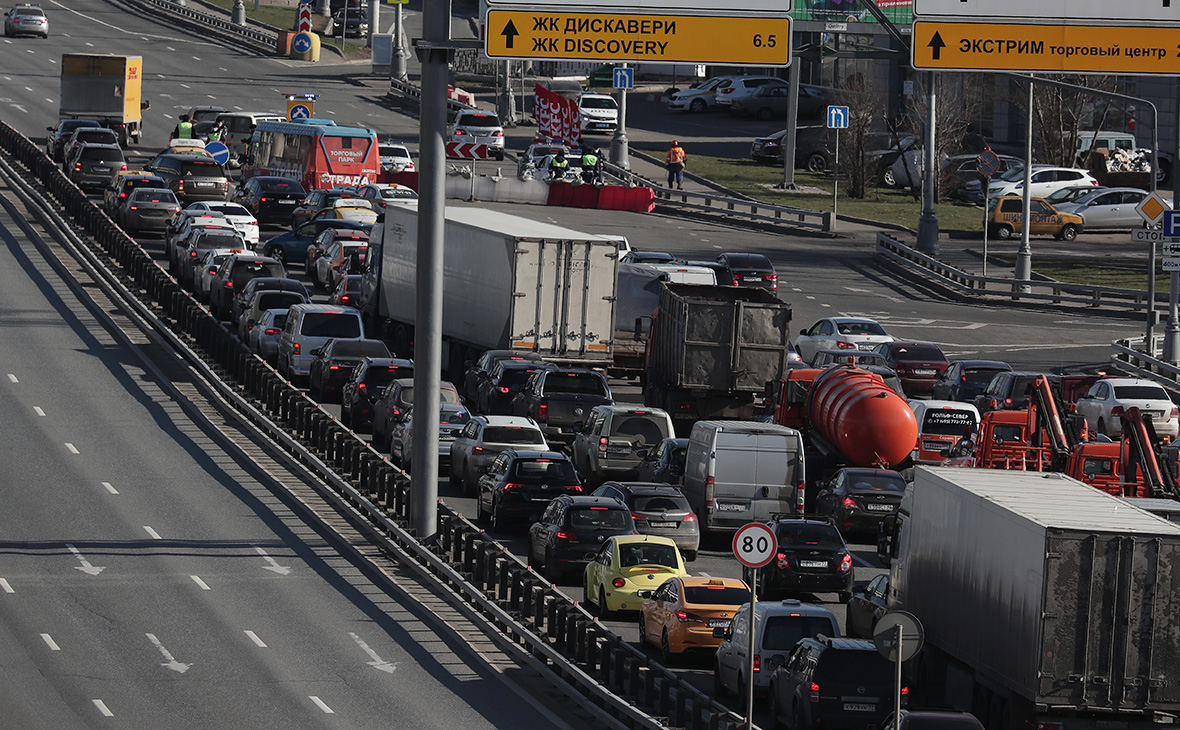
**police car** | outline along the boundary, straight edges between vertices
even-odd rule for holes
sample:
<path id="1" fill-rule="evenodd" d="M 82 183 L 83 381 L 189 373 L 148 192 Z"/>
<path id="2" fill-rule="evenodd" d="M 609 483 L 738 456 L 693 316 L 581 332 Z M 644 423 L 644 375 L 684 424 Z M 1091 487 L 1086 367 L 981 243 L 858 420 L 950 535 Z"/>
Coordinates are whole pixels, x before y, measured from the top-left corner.
<path id="1" fill-rule="evenodd" d="M 36 4 L 21 4 L 14 7 L 4 15 L 4 34 L 7 38 L 22 35 L 37 35 L 48 39 L 49 31 L 49 22 L 40 6 Z"/>

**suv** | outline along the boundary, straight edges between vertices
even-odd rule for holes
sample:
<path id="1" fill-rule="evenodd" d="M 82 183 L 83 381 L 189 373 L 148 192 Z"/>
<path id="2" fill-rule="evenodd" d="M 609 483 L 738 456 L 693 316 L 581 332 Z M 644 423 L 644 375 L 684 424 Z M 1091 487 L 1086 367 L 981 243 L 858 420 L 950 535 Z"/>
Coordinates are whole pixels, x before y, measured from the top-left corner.
<path id="1" fill-rule="evenodd" d="M 534 372 L 541 370 L 556 369 L 554 365 L 542 362 L 538 359 L 519 359 L 514 356 L 512 358 L 499 360 L 494 363 L 488 376 L 479 381 L 474 401 L 477 412 L 489 415 L 509 415 L 512 410 L 512 402 Z"/>
<path id="2" fill-rule="evenodd" d="M 583 490 L 572 464 L 567 456 L 559 452 L 510 449 L 500 453 L 478 482 L 477 512 L 480 522 L 490 522 L 495 531 L 502 532 L 510 522 L 531 522 L 539 518 L 551 499 L 561 494 L 580 494 Z"/>
<path id="3" fill-rule="evenodd" d="M 78 151 L 83 145 L 90 144 L 120 145 L 118 136 L 114 131 L 104 127 L 81 127 L 75 129 L 64 144 L 63 158 L 66 168 L 70 165 Z"/>
<path id="4" fill-rule="evenodd" d="M 564 495 L 551 500 L 542 515 L 529 529 L 528 562 L 530 566 L 543 567 L 547 578 L 556 584 L 562 576 L 573 572 L 581 572 L 592 556 L 598 552 L 606 538 L 616 535 L 637 534 L 630 511 L 616 500 L 601 497 Z"/>
<path id="5" fill-rule="evenodd" d="M 699 523 L 686 498 L 679 488 L 669 484 L 608 481 L 593 492 L 593 496 L 602 496 L 618 500 L 630 509 L 639 533 L 671 538 L 687 562 L 695 561 L 699 550 L 700 538 Z"/>
<path id="6" fill-rule="evenodd" d="M 506 450 L 519 447 L 530 447 L 540 450 L 548 450 L 548 444 L 538 425 L 530 419 L 507 416 L 480 416 L 471 419 L 451 445 L 449 481 L 453 487 L 461 487 L 465 492 L 474 493 L 479 476 L 484 473 L 500 453 Z"/>
<path id="7" fill-rule="evenodd" d="M 837 592 L 839 603 L 847 603 L 851 596 L 853 584 L 852 556 L 839 530 L 827 520 L 797 519 L 781 519 L 767 524 L 775 531 L 778 542 L 777 558 L 758 572 L 758 583 L 754 588 L 760 600 L 792 592 Z"/>
<path id="8" fill-rule="evenodd" d="M 447 130 L 447 140 L 453 142 L 483 144 L 487 146 L 488 155 L 502 162 L 505 153 L 503 128 L 498 117 L 494 112 L 479 110 L 466 110 L 459 112 Z"/>
<path id="9" fill-rule="evenodd" d="M 226 200 L 229 192 L 229 180 L 220 163 L 208 156 L 191 154 L 169 153 L 162 153 L 149 163 L 147 170 L 163 178 L 181 201 L 186 204 L 199 200 Z"/>
<path id="10" fill-rule="evenodd" d="M 60 119 L 54 126 L 45 128 L 49 133 L 46 137 L 45 154 L 58 164 L 64 162 L 65 148 L 74 131 L 80 127 L 97 128 L 102 126 L 97 120 L 89 119 Z"/>
<path id="11" fill-rule="evenodd" d="M 1098 186 L 1099 182 L 1084 169 L 1033 164 L 1031 173 L 1030 193 L 1033 198 L 1041 198 L 1061 188 L 1087 184 Z M 1024 168 L 1013 168 L 1001 176 L 993 179 L 988 188 L 988 197 L 995 199 L 1011 195 L 1019 196 L 1023 194 Z"/>
<path id="12" fill-rule="evenodd" d="M 413 361 L 393 358 L 377 358 L 365 357 L 355 367 L 341 389 L 341 421 L 343 425 L 358 432 L 366 432 L 371 430 L 375 403 L 379 400 L 389 384 L 396 380 L 413 375 Z"/>
<path id="13" fill-rule="evenodd" d="M 359 339 L 363 337 L 363 326 L 360 313 L 354 309 L 318 304 L 297 304 L 289 308 L 289 315 L 280 338 L 277 359 L 277 369 L 289 379 L 306 378 L 309 373 L 313 350 L 319 348 L 330 339 Z"/>
<path id="14" fill-rule="evenodd" d="M 877 345 L 875 352 L 883 356 L 887 361 L 885 365 L 891 368 L 897 373 L 906 392 L 914 396 L 930 396 L 935 384 L 949 365 L 949 361 L 936 343 L 894 341 Z"/>
<path id="15" fill-rule="evenodd" d="M 889 717 L 893 708 L 894 686 L 894 664 L 879 653 L 871 640 L 836 638 L 821 636 L 799 640 L 784 665 L 775 670 L 771 678 L 770 711 L 772 723 L 787 722 L 793 730 L 809 730 L 816 727 L 829 728 L 851 728 L 880 727 Z"/>
<path id="16" fill-rule="evenodd" d="M 232 315 L 232 301 L 235 294 L 243 289 L 254 278 L 263 277 L 284 278 L 286 273 L 282 264 L 276 260 L 258 256 L 251 253 L 245 252 L 232 255 L 224 261 L 210 284 L 209 302 L 212 313 L 220 319 L 230 319 Z M 212 236 L 214 234 L 203 234 L 200 238 Z"/>
<path id="17" fill-rule="evenodd" d="M 335 401 L 340 393 L 341 388 L 354 368 L 364 358 L 391 358 L 391 354 L 383 341 L 372 339 L 347 339 L 339 341 L 330 340 L 315 351 L 315 356 L 311 362 L 309 376 L 309 390 L 312 397 L 321 402 Z"/>
<path id="18" fill-rule="evenodd" d="M 591 409 L 580 429 L 575 426 L 572 454 L 575 465 L 588 482 L 599 483 L 607 479 L 637 479 L 639 465 L 647 450 L 654 448 L 664 439 L 675 435 L 671 417 L 662 409 L 617 405 L 599 405 Z"/>
<path id="19" fill-rule="evenodd" d="M 477 361 L 467 363 L 463 381 L 463 395 L 467 401 L 478 401 L 480 383 L 488 379 L 495 364 L 501 360 L 507 359 L 537 362 L 542 362 L 539 354 L 526 351 L 508 350 L 490 350 L 484 351 Z"/>
<path id="20" fill-rule="evenodd" d="M 106 184 L 116 172 L 128 169 L 121 147 L 114 144 L 85 144 L 77 149 L 67 170 L 68 178 L 80 188 L 97 188 Z"/>
<path id="21" fill-rule="evenodd" d="M 102 206 L 108 215 L 113 216 L 120 204 L 128 198 L 132 190 L 137 187 L 152 188 L 166 188 L 164 181 L 157 176 L 135 171 L 119 171 L 113 175 L 104 190 L 104 196 Z"/>
<path id="22" fill-rule="evenodd" d="M 774 666 L 784 663 L 795 645 L 802 639 L 819 635 L 840 636 L 840 630 L 834 613 L 825 607 L 792 599 L 780 601 L 759 601 L 755 603 L 754 668 L 754 688 L 756 697 L 765 695 L 770 685 L 770 675 Z M 714 695 L 721 696 L 731 692 L 743 692 L 746 685 L 743 671 L 750 665 L 746 653 L 750 643 L 749 628 L 749 607 L 747 603 L 739 609 L 728 626 L 715 629 L 713 634 L 722 640 L 715 655 L 714 676 Z"/>

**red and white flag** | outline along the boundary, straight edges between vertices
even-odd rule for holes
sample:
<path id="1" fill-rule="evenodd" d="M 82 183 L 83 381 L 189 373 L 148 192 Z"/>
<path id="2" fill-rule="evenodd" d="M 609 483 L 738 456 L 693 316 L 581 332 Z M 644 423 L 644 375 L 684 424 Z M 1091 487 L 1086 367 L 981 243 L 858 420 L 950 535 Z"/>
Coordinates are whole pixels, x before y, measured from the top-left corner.
<path id="1" fill-rule="evenodd" d="M 537 121 L 539 133 L 554 140 L 559 140 L 572 150 L 581 146 L 581 127 L 580 110 L 576 102 L 561 96 L 537 84 L 535 88 L 535 110 L 534 115 Z"/>

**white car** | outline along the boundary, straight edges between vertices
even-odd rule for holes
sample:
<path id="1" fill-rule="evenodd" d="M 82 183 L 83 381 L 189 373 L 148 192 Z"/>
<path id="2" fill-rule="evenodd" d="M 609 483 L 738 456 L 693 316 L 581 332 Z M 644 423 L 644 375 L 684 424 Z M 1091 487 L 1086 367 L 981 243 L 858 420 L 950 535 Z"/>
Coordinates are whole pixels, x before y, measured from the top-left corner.
<path id="1" fill-rule="evenodd" d="M 462 486 L 466 493 L 474 494 L 478 480 L 501 452 L 510 449 L 526 449 L 534 451 L 548 451 L 549 447 L 542 431 L 536 422 L 529 418 L 510 416 L 489 415 L 473 417 L 450 445 L 449 479 L 452 486 Z"/>
<path id="2" fill-rule="evenodd" d="M 758 88 L 770 84 L 782 86 L 788 86 L 788 82 L 781 78 L 770 76 L 736 76 L 730 78 L 728 82 L 719 86 L 717 90 L 716 102 L 721 108 L 730 109 L 736 99 L 748 100 Z"/>
<path id="3" fill-rule="evenodd" d="M 223 261 L 231 255 L 245 252 L 240 249 L 210 249 L 205 251 L 200 261 L 194 269 L 194 282 L 193 289 L 199 301 L 207 304 L 212 281 L 215 277 L 218 269 Z"/>
<path id="4" fill-rule="evenodd" d="M 581 122 L 581 129 L 585 132 L 614 132 L 618 126 L 619 108 L 615 99 L 611 96 L 603 94 L 583 93 L 578 98 Z"/>
<path id="5" fill-rule="evenodd" d="M 415 166 L 412 157 L 407 147 L 403 144 L 391 142 L 379 142 L 379 159 L 381 172 L 393 174 L 404 172 L 414 172 Z"/>
<path id="6" fill-rule="evenodd" d="M 190 204 L 186 209 L 190 210 L 220 212 L 239 232 L 252 250 L 256 249 L 259 242 L 260 235 L 259 221 L 246 208 L 236 203 L 220 201 L 201 201 Z"/>
<path id="7" fill-rule="evenodd" d="M 372 183 L 358 187 L 357 193 L 360 197 L 368 201 L 370 206 L 375 210 L 384 211 L 387 204 L 391 203 L 416 203 L 419 197 L 413 189 L 402 185 L 394 184 Z"/>
<path id="8" fill-rule="evenodd" d="M 1135 378 L 1105 378 L 1095 382 L 1087 392 L 1077 400 L 1077 412 L 1085 418 L 1088 428 L 1117 440 L 1122 437 L 1122 425 L 1120 416 L 1131 407 L 1138 407 L 1143 415 L 1150 417 L 1158 437 L 1168 436 L 1174 440 L 1180 433 L 1180 410 L 1173 403 L 1167 391 L 1160 385 L 1151 380 Z"/>
<path id="9" fill-rule="evenodd" d="M 1147 191 L 1134 188 L 1098 188 L 1069 202 L 1055 206 L 1060 212 L 1080 215 L 1083 219 L 1085 230 L 1120 229 L 1142 228 L 1144 224 L 1143 218 L 1137 213 L 1137 208 L 1149 194 Z M 1172 205 L 1165 200 L 1165 207 L 1170 210 Z"/>
<path id="10" fill-rule="evenodd" d="M 1099 182 L 1084 169 L 1048 166 L 1033 164 L 1031 174 L 1031 198 L 1044 198 L 1061 188 L 1087 184 L 1098 186 Z M 994 200 L 1011 195 L 1023 196 L 1024 173 L 1023 168 L 1013 168 L 991 182 L 989 186 L 989 196 Z"/>
<path id="11" fill-rule="evenodd" d="M 802 330 L 795 342 L 795 348 L 803 361 L 810 363 L 819 350 L 847 349 L 873 350 L 877 345 L 893 341 L 893 339 L 880 324 L 871 319 L 850 317 L 831 317 L 818 320 L 809 328 Z"/>
<path id="12" fill-rule="evenodd" d="M 448 126 L 446 140 L 450 142 L 484 144 L 488 149 L 488 156 L 500 160 L 504 159 L 505 142 L 503 129 L 500 121 L 495 112 L 477 110 L 460 111 L 452 123 Z"/>
<path id="13" fill-rule="evenodd" d="M 687 89 L 683 89 L 672 94 L 668 98 L 667 104 L 669 109 L 678 111 L 701 112 L 717 106 L 716 99 L 716 92 L 720 85 L 735 77 L 729 75 L 713 77 L 708 79 Z"/>

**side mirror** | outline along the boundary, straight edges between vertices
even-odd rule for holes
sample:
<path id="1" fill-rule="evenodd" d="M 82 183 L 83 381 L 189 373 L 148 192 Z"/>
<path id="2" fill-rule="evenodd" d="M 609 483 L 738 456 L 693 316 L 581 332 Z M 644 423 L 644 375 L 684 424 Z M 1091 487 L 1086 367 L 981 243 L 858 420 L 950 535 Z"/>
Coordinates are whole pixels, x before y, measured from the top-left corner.
<path id="1" fill-rule="evenodd" d="M 311 355 L 314 356 L 318 356 L 322 354 L 322 348 L 318 348 L 311 351 Z"/>
<path id="2" fill-rule="evenodd" d="M 636 452 L 636 456 L 642 460 L 647 459 L 649 453 L 649 449 L 643 449 Z"/>
<path id="3" fill-rule="evenodd" d="M 810 334 L 809 330 L 806 327 L 799 332 L 800 337 L 801 336 L 809 336 Z"/>
<path id="4" fill-rule="evenodd" d="M 144 99 L 141 103 L 141 110 L 145 111 L 151 109 L 150 101 Z"/>
<path id="5" fill-rule="evenodd" d="M 592 551 L 585 554 L 585 559 L 592 561 L 598 557 L 598 552 Z"/>

